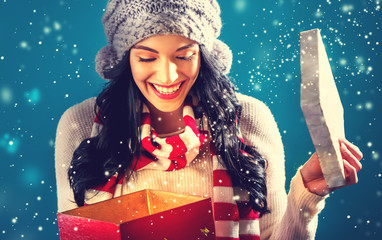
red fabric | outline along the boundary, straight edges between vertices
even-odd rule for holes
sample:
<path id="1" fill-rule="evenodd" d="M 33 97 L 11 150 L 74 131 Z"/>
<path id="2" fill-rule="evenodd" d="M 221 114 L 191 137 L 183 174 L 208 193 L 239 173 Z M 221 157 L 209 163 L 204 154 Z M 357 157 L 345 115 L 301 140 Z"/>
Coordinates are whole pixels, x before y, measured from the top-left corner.
<path id="1" fill-rule="evenodd" d="M 113 176 L 112 176 L 104 186 L 99 186 L 94 188 L 94 190 L 105 192 L 107 192 L 113 194 L 114 194 L 114 193 L 116 182 L 117 177 L 115 175 Z"/>
<path id="2" fill-rule="evenodd" d="M 259 219 L 259 214 L 258 212 L 253 210 L 249 202 L 237 202 L 237 206 L 239 210 L 240 215 L 240 219 L 251 220 Z"/>
<path id="3" fill-rule="evenodd" d="M 222 169 L 223 170 L 218 169 L 220 170 L 214 170 L 213 175 L 214 173 L 213 182 L 213 186 L 221 186 L 232 187 L 232 182 L 230 177 L 227 171 Z"/>
<path id="4" fill-rule="evenodd" d="M 101 118 L 101 112 L 99 112 L 101 111 L 97 112 L 94 122 L 100 124 L 101 124 L 101 121 L 98 119 Z"/>
<path id="5" fill-rule="evenodd" d="M 166 143 L 172 146 L 173 150 L 170 154 L 169 159 L 171 160 L 171 164 L 168 170 L 169 171 L 177 170 L 185 167 L 187 164 L 185 153 L 187 152 L 187 148 L 183 141 L 180 139 L 179 135 L 175 135 L 175 136 L 167 138 Z"/>
<path id="6" fill-rule="evenodd" d="M 151 125 L 150 114 L 148 113 L 142 113 L 141 122 L 142 125 L 146 124 Z"/>
<path id="7" fill-rule="evenodd" d="M 216 240 L 241 240 L 239 238 L 229 237 L 216 237 Z"/>
<path id="8" fill-rule="evenodd" d="M 240 236 L 240 240 L 260 240 L 260 236 L 256 235 L 247 235 L 241 234 Z"/>
<path id="9" fill-rule="evenodd" d="M 189 163 L 186 161 L 192 161 L 196 156 L 192 156 L 193 152 L 197 153 L 196 149 L 188 149 L 187 143 L 193 148 L 197 148 L 200 150 L 208 135 L 200 133 L 193 116 L 190 99 L 188 97 L 183 112 L 185 125 L 191 129 L 193 136 L 186 135 L 186 131 L 178 135 L 169 137 L 165 139 L 157 137 L 155 131 L 145 132 L 142 131 L 142 145 L 143 149 L 138 160 L 135 156 L 131 166 L 135 172 L 143 169 L 153 169 L 167 171 L 179 170 L 185 167 Z M 212 197 L 213 203 L 214 221 L 230 221 L 237 222 L 240 220 L 259 220 L 259 214 L 253 210 L 248 202 L 237 202 L 234 205 L 232 197 L 234 193 L 231 179 L 225 167 L 219 163 L 215 151 L 215 145 L 210 141 L 210 153 L 212 157 L 214 169 L 213 172 L 213 184 L 214 192 L 219 191 L 219 187 L 225 187 L 225 191 L 232 193 L 224 197 L 222 193 L 223 199 L 219 198 L 224 202 L 217 202 Z M 222 234 L 227 233 L 227 229 L 218 229 L 215 225 L 215 230 L 220 237 L 215 238 L 219 240 L 259 240 L 260 236 L 256 234 L 239 234 L 239 232 L 234 232 L 238 228 L 231 229 L 232 233 L 223 238 Z M 114 194 L 116 185 L 116 175 L 111 177 L 106 185 L 94 189 L 107 192 Z M 142 126 L 146 124 L 150 125 L 150 117 L 149 113 L 142 113 Z M 164 149 L 173 149 L 168 153 L 164 152 Z M 198 143 L 192 141 L 196 135 Z M 182 141 L 185 137 L 188 141 Z M 98 123 L 97 117 L 94 122 Z M 243 138 L 239 138 L 243 143 Z M 237 237 L 230 237 L 228 236 L 239 236 Z M 121 180 L 118 184 L 122 184 Z"/>
<path id="10" fill-rule="evenodd" d="M 216 220 L 222 220 L 239 221 L 239 215 L 238 206 L 235 204 L 231 203 L 227 203 L 217 202 L 219 203 L 214 203 L 215 219 Z"/>

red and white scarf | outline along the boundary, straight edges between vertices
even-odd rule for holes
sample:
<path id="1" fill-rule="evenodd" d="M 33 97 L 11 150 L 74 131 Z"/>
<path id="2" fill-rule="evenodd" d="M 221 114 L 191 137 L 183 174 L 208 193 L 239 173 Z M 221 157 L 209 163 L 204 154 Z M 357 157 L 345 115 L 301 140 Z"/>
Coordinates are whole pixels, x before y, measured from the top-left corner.
<path id="1" fill-rule="evenodd" d="M 213 194 L 212 198 L 216 240 L 260 240 L 259 216 L 258 212 L 254 211 L 250 205 L 248 192 L 237 187 L 233 187 L 231 179 L 227 171 L 225 166 L 220 163 L 215 153 L 213 141 L 208 142 L 208 128 L 204 123 L 205 129 L 199 129 L 195 119 L 190 97 L 186 99 L 183 111 L 183 117 L 185 124 L 185 131 L 177 135 L 165 138 L 158 137 L 150 124 L 150 115 L 147 107 L 144 105 L 142 116 L 141 135 L 143 151 L 150 154 L 141 153 L 139 159 L 134 157 L 131 167 L 132 170 L 137 171 L 148 169 L 167 171 L 174 171 L 186 167 L 199 153 L 203 144 L 210 144 L 210 152 L 213 163 Z M 123 182 L 123 176 L 116 185 L 118 174 L 116 174 L 109 179 L 108 183 L 104 185 L 91 190 L 94 197 L 90 200 L 93 203 L 120 196 Z M 100 121 L 96 118 L 94 122 L 91 136 L 97 136 L 102 127 Z M 202 119 L 197 119 L 198 122 Z"/>

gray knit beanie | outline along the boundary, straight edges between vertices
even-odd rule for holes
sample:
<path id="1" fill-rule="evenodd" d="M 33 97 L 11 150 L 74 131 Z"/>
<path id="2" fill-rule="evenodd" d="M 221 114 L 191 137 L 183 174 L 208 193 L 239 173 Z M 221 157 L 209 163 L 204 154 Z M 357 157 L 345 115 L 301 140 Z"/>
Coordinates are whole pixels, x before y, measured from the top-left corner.
<path id="1" fill-rule="evenodd" d="M 108 41 L 108 45 L 104 47 L 97 53 L 96 60 L 96 70 L 102 78 L 106 79 L 105 74 L 117 65 L 122 59 L 127 51 L 135 44 L 144 39 L 154 35 L 163 34 L 174 34 L 184 36 L 193 40 L 206 47 L 223 66 L 222 71 L 225 74 L 229 72 L 232 62 L 232 54 L 228 46 L 218 39 L 222 25 L 220 17 L 220 8 L 216 0 L 109 0 L 107 7 L 102 19 L 106 36 Z"/>

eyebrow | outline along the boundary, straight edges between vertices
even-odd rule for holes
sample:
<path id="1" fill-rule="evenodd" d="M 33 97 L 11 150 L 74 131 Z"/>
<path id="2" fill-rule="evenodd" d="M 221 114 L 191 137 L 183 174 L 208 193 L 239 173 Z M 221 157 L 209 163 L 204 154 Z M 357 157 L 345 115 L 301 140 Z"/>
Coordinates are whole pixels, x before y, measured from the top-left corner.
<path id="1" fill-rule="evenodd" d="M 132 47 L 135 49 L 140 49 L 149 51 L 154 53 L 158 54 L 160 53 L 156 50 L 146 46 L 141 45 L 137 45 Z M 176 52 L 179 52 L 180 51 L 194 46 L 196 43 L 193 43 L 186 45 L 177 49 Z"/>

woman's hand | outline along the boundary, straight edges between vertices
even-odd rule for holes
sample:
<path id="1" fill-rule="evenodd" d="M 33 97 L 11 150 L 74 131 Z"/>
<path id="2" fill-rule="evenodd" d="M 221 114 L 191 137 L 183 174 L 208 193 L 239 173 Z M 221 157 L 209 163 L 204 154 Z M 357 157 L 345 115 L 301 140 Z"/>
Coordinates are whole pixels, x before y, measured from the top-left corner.
<path id="1" fill-rule="evenodd" d="M 333 191 L 342 187 L 332 188 L 328 188 L 325 181 L 319 162 L 318 158 L 315 152 L 308 161 L 303 166 L 300 171 L 305 187 L 311 192 L 321 196 L 324 196 Z M 342 155 L 345 175 L 346 179 L 346 186 L 352 185 L 358 182 L 357 172 L 363 167 L 360 161 L 363 155 L 359 148 L 345 139 L 339 139 L 341 155 Z"/>

